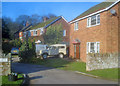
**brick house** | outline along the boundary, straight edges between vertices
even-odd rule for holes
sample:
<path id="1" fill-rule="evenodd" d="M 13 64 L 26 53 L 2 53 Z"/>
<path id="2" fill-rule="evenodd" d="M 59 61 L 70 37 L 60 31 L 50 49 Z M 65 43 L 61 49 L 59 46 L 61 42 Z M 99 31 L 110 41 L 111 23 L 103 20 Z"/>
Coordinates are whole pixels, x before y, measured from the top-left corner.
<path id="1" fill-rule="evenodd" d="M 74 19 L 75 20 L 70 21 L 70 53 L 69 55 L 71 58 L 80 59 L 85 62 L 86 62 L 86 55 L 89 53 L 109 53 L 120 52 L 120 46 L 117 45 L 120 44 L 120 34 L 117 33 L 120 33 L 120 0 L 115 1 L 117 2 L 103 2 L 89 9 Z"/>
<path id="2" fill-rule="evenodd" d="M 18 30 L 18 31 L 14 33 L 14 38 L 17 39 L 19 38 L 20 39 L 23 41 L 23 38 L 26 37 L 26 31 L 30 29 L 32 26 L 32 24 L 30 24 L 29 25 L 28 20 L 25 25 L 25 27 L 23 27 L 23 28 Z"/>
<path id="3" fill-rule="evenodd" d="M 51 19 L 46 20 L 48 19 L 44 18 L 44 22 L 37 24 L 39 25 L 34 26 L 29 29 L 30 34 L 30 38 L 34 39 L 32 38 L 34 38 L 36 42 L 38 41 L 42 41 L 42 43 L 44 43 L 43 34 L 48 30 L 46 29 L 50 26 L 59 25 L 57 24 L 62 24 L 63 30 L 63 42 L 61 43 L 67 43 L 65 44 L 69 45 L 69 29 L 70 27 L 68 23 L 64 18 L 63 16 L 58 16 L 60 17 L 56 17 Z"/>

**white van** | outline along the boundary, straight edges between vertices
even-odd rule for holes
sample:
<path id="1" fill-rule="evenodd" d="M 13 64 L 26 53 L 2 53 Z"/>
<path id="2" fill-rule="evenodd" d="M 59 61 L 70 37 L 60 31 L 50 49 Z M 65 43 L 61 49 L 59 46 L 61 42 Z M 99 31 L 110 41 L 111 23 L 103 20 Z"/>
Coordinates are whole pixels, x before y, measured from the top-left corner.
<path id="1" fill-rule="evenodd" d="M 36 54 L 39 55 L 39 52 L 42 50 L 46 50 L 48 45 L 38 44 L 36 44 Z"/>
<path id="2" fill-rule="evenodd" d="M 59 55 L 60 58 L 65 58 L 63 57 L 67 54 L 66 51 L 66 44 L 55 44 L 53 45 L 47 46 L 44 48 L 42 49 L 44 50 L 39 50 L 38 55 L 42 56 L 43 58 L 47 58 L 49 56 L 54 56 Z M 45 50 L 45 48 L 46 48 L 46 49 Z"/>

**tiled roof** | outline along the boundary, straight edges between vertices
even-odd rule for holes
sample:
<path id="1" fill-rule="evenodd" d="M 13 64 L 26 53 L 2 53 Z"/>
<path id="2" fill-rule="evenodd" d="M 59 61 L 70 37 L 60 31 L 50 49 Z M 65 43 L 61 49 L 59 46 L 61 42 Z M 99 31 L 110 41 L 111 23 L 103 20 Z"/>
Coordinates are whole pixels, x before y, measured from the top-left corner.
<path id="1" fill-rule="evenodd" d="M 39 23 L 39 24 L 32 27 L 31 26 L 31 30 L 34 29 L 36 29 L 42 27 L 46 28 L 50 25 L 52 24 L 59 19 L 63 17 L 59 16 L 51 19 L 49 19 L 45 22 Z"/>
<path id="2" fill-rule="evenodd" d="M 83 13 L 79 15 L 79 16 L 72 20 L 73 21 L 77 19 L 81 18 L 90 14 L 98 11 L 106 8 L 113 4 L 115 2 L 105 2 L 107 1 L 103 2 L 92 7 Z M 108 0 L 108 1 L 109 1 L 110 0 Z"/>

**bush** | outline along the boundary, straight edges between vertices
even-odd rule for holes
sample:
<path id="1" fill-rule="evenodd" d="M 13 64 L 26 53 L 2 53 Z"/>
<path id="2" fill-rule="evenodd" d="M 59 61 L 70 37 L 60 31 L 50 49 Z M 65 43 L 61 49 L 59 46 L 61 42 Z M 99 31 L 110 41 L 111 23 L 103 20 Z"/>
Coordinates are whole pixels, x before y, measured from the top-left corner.
<path id="1" fill-rule="evenodd" d="M 21 62 L 29 62 L 31 58 L 36 57 L 35 48 L 35 42 L 32 42 L 29 38 L 28 41 L 24 41 L 20 48 L 19 53 L 19 57 L 20 55 Z"/>
<path id="2" fill-rule="evenodd" d="M 22 43 L 20 39 L 16 39 L 12 41 L 14 42 L 13 43 L 14 47 L 21 47 Z"/>
<path id="3" fill-rule="evenodd" d="M 11 42 L 2 42 L 2 49 L 3 53 L 6 53 L 4 54 L 10 53 L 13 46 L 13 43 Z"/>

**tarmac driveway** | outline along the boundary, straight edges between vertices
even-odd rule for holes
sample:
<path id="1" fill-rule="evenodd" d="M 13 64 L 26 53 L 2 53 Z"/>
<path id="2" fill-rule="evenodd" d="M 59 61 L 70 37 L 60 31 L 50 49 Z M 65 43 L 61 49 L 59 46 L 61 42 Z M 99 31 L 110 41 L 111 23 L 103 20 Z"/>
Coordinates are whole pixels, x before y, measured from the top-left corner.
<path id="1" fill-rule="evenodd" d="M 86 76 L 84 75 L 78 74 L 73 71 L 66 71 L 53 68 L 50 68 L 39 65 L 26 64 L 14 62 L 12 65 L 12 66 L 15 71 L 15 72 L 19 72 L 24 73 L 29 75 L 30 79 L 30 83 L 33 84 L 117 84 L 117 82 L 106 80 L 99 79 L 91 77 Z"/>

